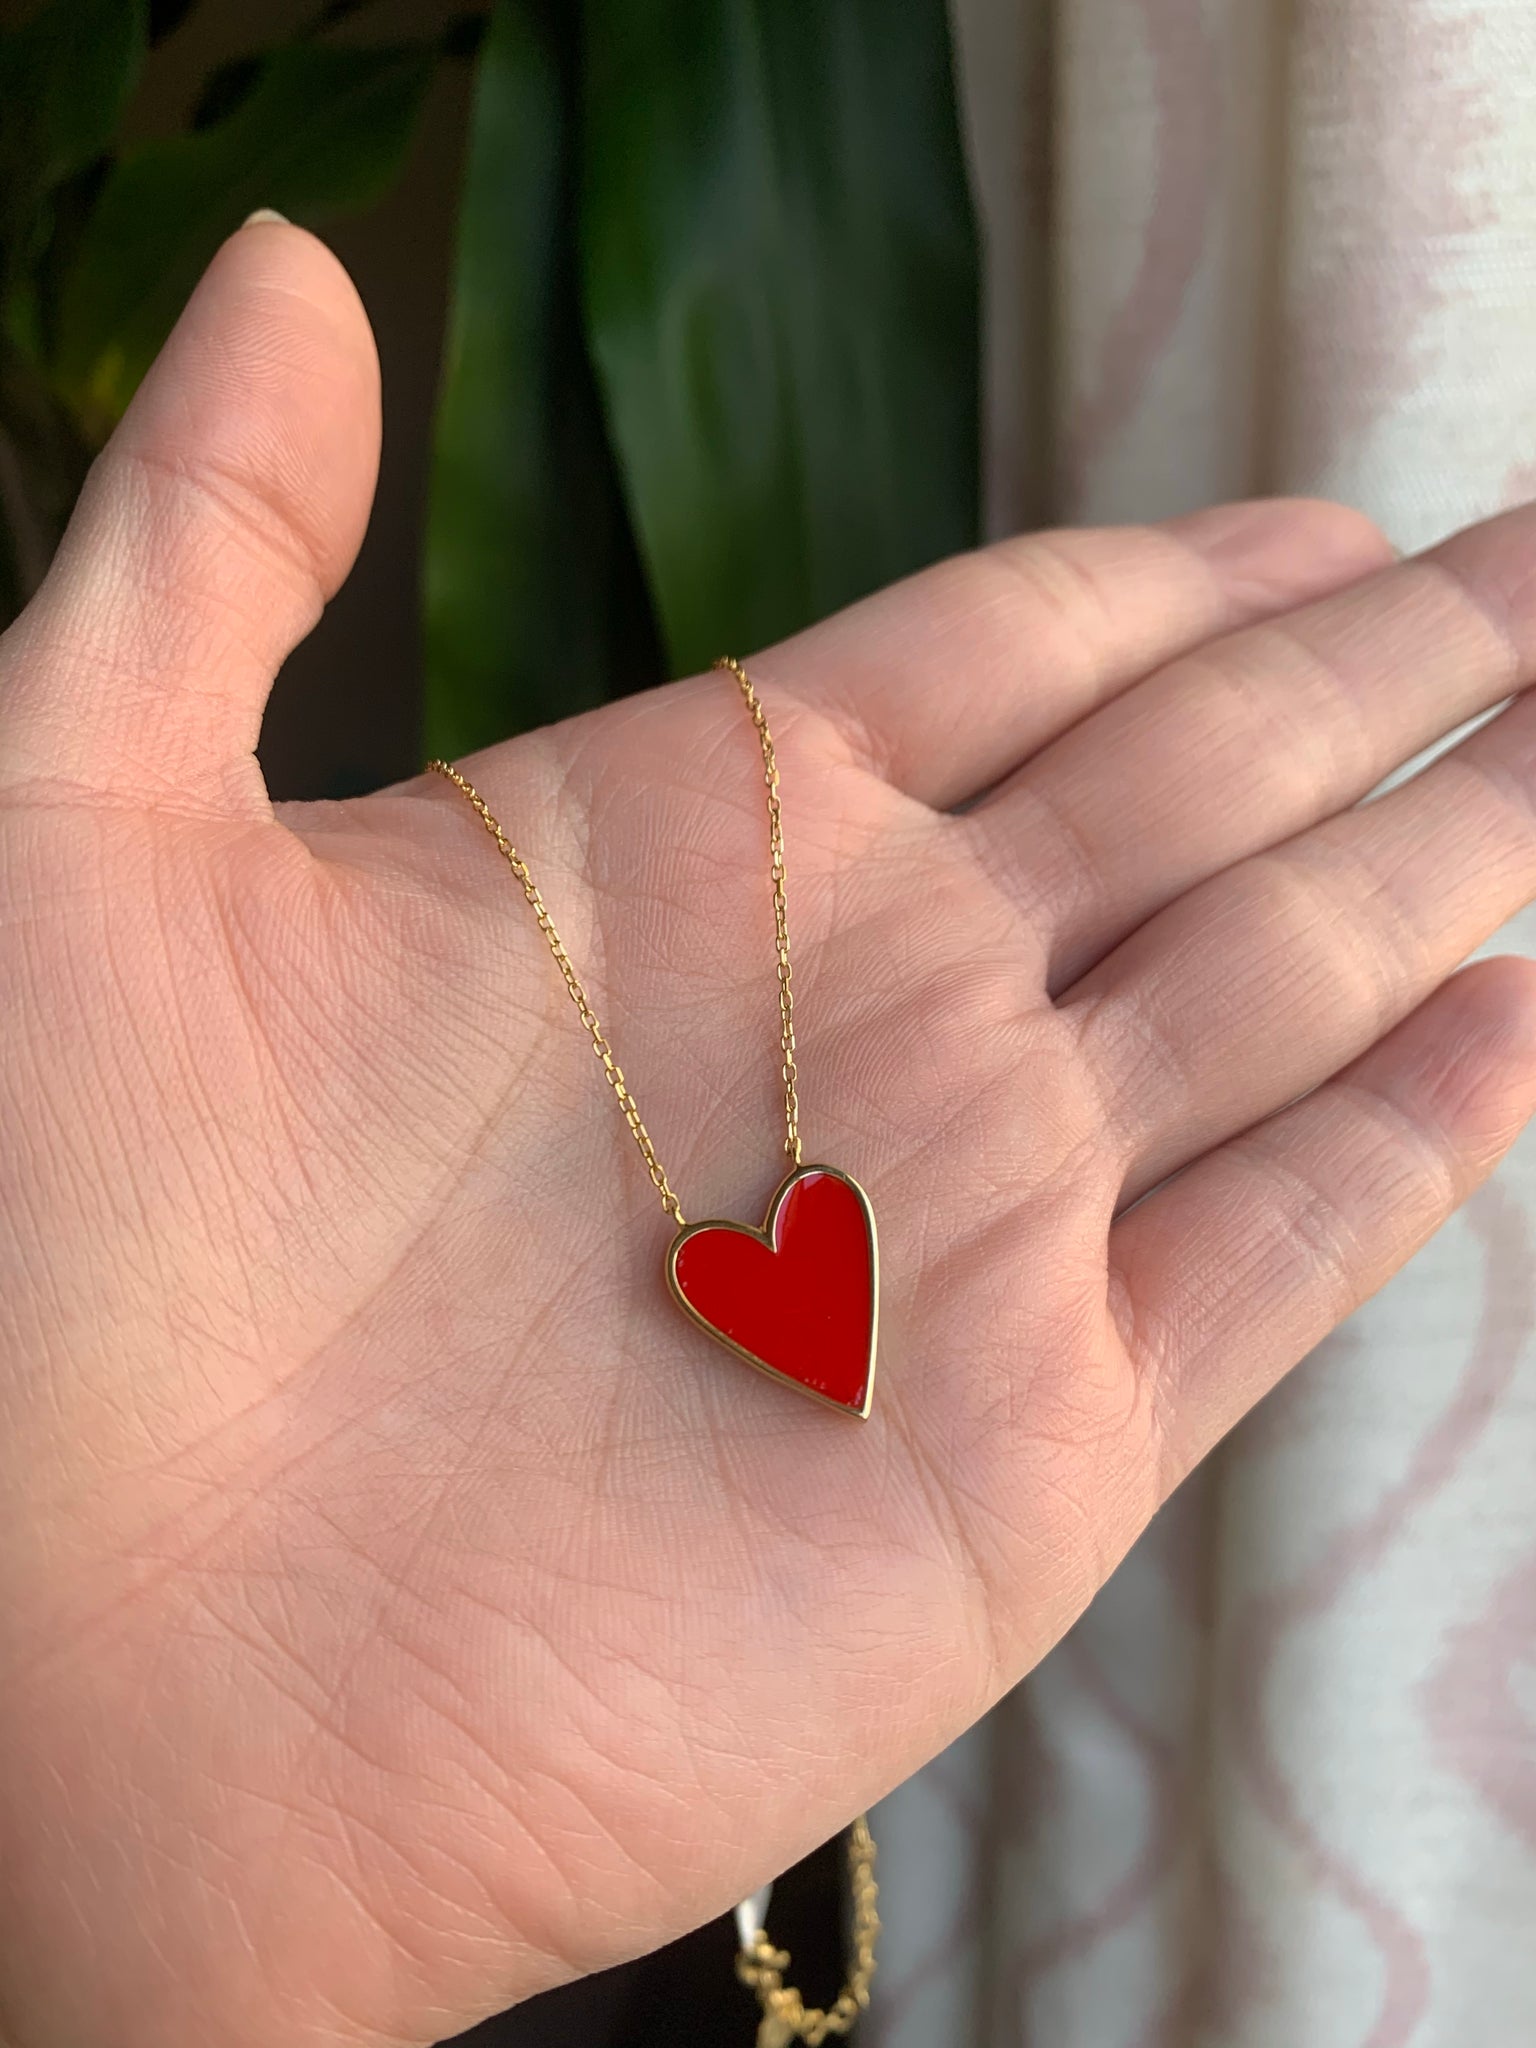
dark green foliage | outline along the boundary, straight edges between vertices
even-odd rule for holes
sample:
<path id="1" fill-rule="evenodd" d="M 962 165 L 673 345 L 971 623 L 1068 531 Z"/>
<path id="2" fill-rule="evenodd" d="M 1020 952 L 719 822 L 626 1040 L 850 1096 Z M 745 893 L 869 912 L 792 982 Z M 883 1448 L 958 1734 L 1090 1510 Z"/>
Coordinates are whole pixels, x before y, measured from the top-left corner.
<path id="1" fill-rule="evenodd" d="M 176 34 L 193 0 L 53 0 L 0 44 L 0 611 L 11 614 L 42 573 L 92 450 L 112 427 L 219 241 L 258 205 L 313 224 L 373 203 L 400 173 L 437 63 L 473 62 L 476 76 L 432 476 L 424 586 L 428 742 L 460 753 L 733 650 L 747 652 L 974 538 L 977 502 L 977 275 L 943 0 L 495 0 L 414 43 L 367 44 L 364 0 L 321 0 L 294 41 L 237 55 L 206 76 L 185 131 L 122 148 L 118 137 L 147 49 Z"/>
<path id="2" fill-rule="evenodd" d="M 146 35 L 144 9 L 121 0 L 54 0 L 20 28 L 0 35 L 0 292 L 7 306 L 26 287 L 31 270 L 41 256 L 52 225 L 50 202 L 57 188 L 108 149 L 142 62 Z"/>
<path id="3" fill-rule="evenodd" d="M 724 648 L 754 648 L 974 538 L 977 508 L 977 266 L 942 0 L 587 0 L 580 9 L 498 0 L 477 82 L 428 542 L 428 741 L 435 747 L 471 746 L 653 679 L 654 661 L 623 522 L 632 526 L 668 669 L 696 669 Z"/>
<path id="4" fill-rule="evenodd" d="M 572 115 L 575 50 L 567 12 L 554 4 L 497 6 L 480 53 L 461 213 L 442 396 L 438 415 L 425 570 L 426 742 L 429 752 L 457 755 L 657 679 L 659 665 L 649 608 L 603 423 L 582 330 L 573 237 L 575 146 Z"/>
<path id="5" fill-rule="evenodd" d="M 755 648 L 974 538 L 977 502 L 977 272 L 941 0 L 587 0 L 582 228 L 589 334 L 671 663 L 694 670 L 724 648 Z"/>
<path id="6" fill-rule="evenodd" d="M 98 165 L 114 134 L 142 63 L 146 32 L 143 8 L 120 0 L 53 0 L 19 28 L 0 33 L 0 625 L 10 618 L 35 588 L 45 569 L 89 462 L 89 442 L 39 366 L 52 341 L 60 273 L 99 178 Z"/>
<path id="7" fill-rule="evenodd" d="M 270 206 L 298 220 L 318 219 L 364 207 L 380 196 L 398 174 L 437 55 L 419 43 L 360 49 L 296 43 L 270 53 L 224 117 L 194 132 L 143 145 L 113 166 L 79 244 L 69 286 L 63 298 L 56 375 L 65 394 L 86 416 L 118 414 L 164 339 L 217 243 L 257 206 Z"/>
<path id="8" fill-rule="evenodd" d="M 118 417 L 221 238 L 261 204 L 316 223 L 374 202 L 398 175 L 441 48 L 432 40 L 381 47 L 339 46 L 309 38 L 222 64 L 203 84 L 188 132 L 120 150 L 120 127 L 148 48 L 172 35 L 191 8 L 126 0 L 53 0 L 18 28 L 0 37 L 0 624 L 37 586 L 94 451 Z M 466 42 L 462 22 L 449 33 Z"/>

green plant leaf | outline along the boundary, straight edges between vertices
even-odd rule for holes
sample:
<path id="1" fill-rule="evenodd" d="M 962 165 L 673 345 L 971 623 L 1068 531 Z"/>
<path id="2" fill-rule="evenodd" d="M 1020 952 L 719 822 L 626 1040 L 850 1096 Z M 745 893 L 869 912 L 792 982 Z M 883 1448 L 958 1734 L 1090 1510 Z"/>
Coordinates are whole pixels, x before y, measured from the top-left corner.
<path id="1" fill-rule="evenodd" d="M 589 339 L 671 663 L 692 670 L 722 650 L 757 647 L 975 538 L 978 500 L 978 295 L 974 229 L 958 129 L 945 0 L 586 0 L 583 225 L 585 305 Z"/>
<path id="2" fill-rule="evenodd" d="M 58 402 L 35 362 L 0 336 L 0 627 L 7 626 L 38 587 L 45 573 L 86 472 L 92 451 L 83 443 L 68 412 Z"/>
<path id="3" fill-rule="evenodd" d="M 168 39 L 184 24 L 198 0 L 149 0 L 148 10 L 150 47 L 155 48 Z"/>
<path id="4" fill-rule="evenodd" d="M 0 30 L 0 625 L 8 623 L 40 582 L 82 479 L 90 453 L 40 367 L 47 345 L 54 259 L 70 238 L 83 196 L 93 189 L 143 60 L 146 10 L 134 0 L 52 0 L 20 28 Z"/>
<path id="5" fill-rule="evenodd" d="M 108 148 L 142 63 L 146 39 L 145 8 L 131 0 L 52 0 L 21 27 L 0 32 L 0 288 L 7 298 L 25 279 L 47 233 L 46 200 L 55 189 Z"/>
<path id="6" fill-rule="evenodd" d="M 368 206 L 390 186 L 403 164 L 438 56 L 434 47 L 420 43 L 361 48 L 299 43 L 276 50 L 264 60 L 259 78 L 224 118 L 197 132 L 148 143 L 128 154 L 113 168 L 78 245 L 62 301 L 56 375 L 61 388 L 86 419 L 104 427 L 121 412 L 219 242 L 253 209 L 268 205 L 300 221 L 315 221 Z"/>
<path id="7" fill-rule="evenodd" d="M 479 56 L 460 217 L 444 374 L 436 426 L 425 567 L 426 738 L 429 751 L 453 757 L 657 679 L 655 635 L 581 333 L 571 222 L 572 144 L 569 123 L 574 41 L 560 0 L 497 0 Z"/>

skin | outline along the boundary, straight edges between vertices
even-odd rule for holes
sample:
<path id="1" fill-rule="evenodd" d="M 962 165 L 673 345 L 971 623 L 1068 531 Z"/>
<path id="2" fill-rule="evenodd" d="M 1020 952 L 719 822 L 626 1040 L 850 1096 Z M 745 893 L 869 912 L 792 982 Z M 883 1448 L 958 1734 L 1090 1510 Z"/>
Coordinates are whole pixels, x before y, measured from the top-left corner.
<path id="1" fill-rule="evenodd" d="M 1536 891 L 1536 703 L 1522 700 L 1394 795 L 1355 805 L 1393 764 L 1536 676 L 1536 516 L 1516 512 L 1403 565 L 1358 515 L 1303 502 L 1229 508 L 1157 528 L 1032 536 L 941 566 L 753 660 L 783 768 L 807 1149 L 861 1178 L 880 1218 L 885 1288 L 876 1408 L 861 1426 L 754 1375 L 682 1321 L 660 1279 L 668 1227 L 528 911 L 464 800 L 435 776 L 351 803 L 271 807 L 252 754 L 270 678 L 348 570 L 375 483 L 379 392 L 368 323 L 339 265 L 306 233 L 268 222 L 226 243 L 92 478 L 52 575 L 0 648 L 0 2026 L 8 2048 L 429 2043 L 554 1981 L 640 1952 L 726 1906 L 905 1777 L 1015 1682 L 1066 1629 L 1170 1489 L 1282 1372 L 1397 1268 L 1492 1167 L 1536 1104 L 1536 971 L 1520 960 L 1456 966 Z M 770 912 L 757 748 L 731 684 L 705 676 L 495 749 L 465 764 L 534 866 L 689 1214 L 758 1218 L 781 1170 Z"/>

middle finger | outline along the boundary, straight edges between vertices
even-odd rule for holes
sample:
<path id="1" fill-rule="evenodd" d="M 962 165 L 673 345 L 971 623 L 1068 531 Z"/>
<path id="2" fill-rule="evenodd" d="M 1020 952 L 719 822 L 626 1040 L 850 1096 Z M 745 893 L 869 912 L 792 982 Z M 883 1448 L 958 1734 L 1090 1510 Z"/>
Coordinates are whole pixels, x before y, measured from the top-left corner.
<path id="1" fill-rule="evenodd" d="M 1209 876 L 1356 802 L 1402 760 L 1521 686 L 1536 658 L 1536 506 L 1470 528 L 1430 552 L 1264 625 L 1225 636 L 1173 662 L 1054 742 L 958 823 L 1004 886 L 1050 934 L 1052 991 L 1068 986 L 1146 919 Z"/>

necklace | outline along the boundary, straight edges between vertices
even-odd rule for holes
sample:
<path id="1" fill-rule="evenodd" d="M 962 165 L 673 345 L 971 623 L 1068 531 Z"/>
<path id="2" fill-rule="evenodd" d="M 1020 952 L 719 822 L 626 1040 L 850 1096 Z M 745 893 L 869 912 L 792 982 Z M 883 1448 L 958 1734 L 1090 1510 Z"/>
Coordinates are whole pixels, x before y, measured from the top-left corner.
<path id="1" fill-rule="evenodd" d="M 665 1260 L 668 1285 L 675 1300 L 695 1324 L 745 1362 L 843 1412 L 868 1417 L 876 1360 L 878 1269 L 876 1229 L 868 1198 L 853 1176 L 828 1166 L 802 1163 L 779 774 L 771 732 L 753 684 L 739 661 L 723 656 L 712 666 L 734 677 L 759 738 L 766 789 L 781 1031 L 787 1173 L 774 1194 L 761 1230 L 721 1219 L 688 1224 L 595 1012 L 528 866 L 474 785 L 444 759 L 427 763 L 462 791 L 501 853 L 533 912 L 668 1216 L 677 1227 Z M 762 1922 L 770 1886 L 738 1907 L 738 1979 L 755 1993 L 761 2010 L 757 2048 L 812 2047 L 849 2032 L 868 2003 L 879 1927 L 874 1843 L 865 1816 L 859 1815 L 849 1832 L 848 1869 L 852 1915 L 850 1968 L 845 1986 L 829 2008 L 806 2007 L 799 1991 L 783 1979 L 791 1956 L 773 1945 Z"/>
<path id="2" fill-rule="evenodd" d="M 666 1212 L 677 1227 L 665 1260 L 670 1294 L 692 1322 L 720 1344 L 761 1371 L 845 1413 L 867 1418 L 872 1400 L 876 1359 L 878 1261 L 875 1223 L 867 1195 L 852 1176 L 830 1165 L 803 1164 L 778 767 L 772 736 L 754 686 L 740 662 L 724 656 L 713 665 L 734 677 L 759 739 L 766 791 L 781 1033 L 787 1173 L 774 1194 L 761 1229 L 718 1218 L 688 1224 L 620 1068 L 528 866 L 472 783 L 443 759 L 428 763 L 463 792 L 499 849 L 532 909 Z"/>

